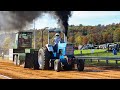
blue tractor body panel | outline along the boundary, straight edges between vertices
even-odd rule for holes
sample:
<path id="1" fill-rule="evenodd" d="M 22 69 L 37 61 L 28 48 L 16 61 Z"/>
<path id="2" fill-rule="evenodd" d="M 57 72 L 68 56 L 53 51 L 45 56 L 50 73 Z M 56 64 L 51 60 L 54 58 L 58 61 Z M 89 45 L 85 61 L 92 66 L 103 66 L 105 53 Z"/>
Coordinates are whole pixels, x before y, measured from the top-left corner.
<path id="1" fill-rule="evenodd" d="M 63 56 L 67 53 L 65 52 L 67 43 L 60 43 L 59 41 L 58 46 L 57 54 L 58 52 L 59 54 L 59 50 L 63 50 L 62 51 L 61 53 Z"/>
<path id="2" fill-rule="evenodd" d="M 60 60 L 61 63 L 66 64 L 67 64 L 67 61 L 65 57 L 66 55 L 66 49 L 67 43 L 64 42 L 64 43 L 59 42 L 58 45 L 57 52 L 55 52 L 53 53 L 54 57 L 52 58 L 56 59 L 56 58 Z"/>

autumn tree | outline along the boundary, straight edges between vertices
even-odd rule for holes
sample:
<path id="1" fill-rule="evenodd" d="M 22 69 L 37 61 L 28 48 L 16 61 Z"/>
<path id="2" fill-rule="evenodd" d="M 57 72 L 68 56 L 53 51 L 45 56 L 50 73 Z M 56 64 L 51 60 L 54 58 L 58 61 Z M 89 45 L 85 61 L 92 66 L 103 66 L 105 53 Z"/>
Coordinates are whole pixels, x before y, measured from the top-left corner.
<path id="1" fill-rule="evenodd" d="M 118 30 L 115 30 L 113 34 L 113 38 L 114 42 L 119 42 L 120 40 L 120 29 L 116 29 Z"/>
<path id="2" fill-rule="evenodd" d="M 75 38 L 72 36 L 68 38 L 68 42 L 74 43 L 75 42 Z"/>
<path id="3" fill-rule="evenodd" d="M 94 34 L 90 34 L 88 35 L 89 41 L 88 40 L 89 44 L 93 44 L 94 42 Z"/>
<path id="4" fill-rule="evenodd" d="M 75 38 L 76 45 L 79 46 L 77 45 L 82 45 L 83 43 L 82 44 L 83 40 L 83 37 L 81 36 L 79 36 Z"/>
<path id="5" fill-rule="evenodd" d="M 8 36 L 7 36 L 4 41 L 3 46 L 3 50 L 5 54 L 7 53 L 11 46 L 11 41 L 12 41 L 10 37 Z"/>
<path id="6" fill-rule="evenodd" d="M 103 43 L 106 43 L 108 40 L 108 34 L 109 33 L 106 32 L 102 33 L 103 39 Z"/>
<path id="7" fill-rule="evenodd" d="M 83 36 L 82 39 L 82 44 L 84 45 L 88 43 L 88 37 L 87 36 Z"/>
<path id="8" fill-rule="evenodd" d="M 112 43 L 113 41 L 113 34 L 111 33 L 109 33 L 108 38 L 108 43 Z"/>

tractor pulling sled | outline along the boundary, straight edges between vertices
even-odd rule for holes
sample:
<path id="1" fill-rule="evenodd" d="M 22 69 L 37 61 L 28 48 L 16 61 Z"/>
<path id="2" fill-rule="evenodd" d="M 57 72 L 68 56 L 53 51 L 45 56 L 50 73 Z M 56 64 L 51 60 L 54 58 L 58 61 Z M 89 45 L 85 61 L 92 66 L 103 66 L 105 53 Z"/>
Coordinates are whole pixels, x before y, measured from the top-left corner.
<path id="1" fill-rule="evenodd" d="M 62 33 L 60 29 L 58 28 L 55 29 L 48 29 L 48 44 L 47 44 L 43 47 L 38 50 L 39 49 L 31 49 L 31 47 L 27 48 L 25 47 L 22 49 L 15 49 L 15 50 L 14 52 L 14 48 L 13 50 L 14 54 L 13 52 L 13 63 L 14 61 L 15 65 L 20 65 L 20 62 L 23 61 L 24 61 L 24 68 L 29 68 L 45 70 L 51 70 L 53 69 L 58 72 L 64 70 L 72 70 L 76 68 L 77 68 L 78 71 L 83 71 L 84 69 L 84 60 L 82 59 L 75 58 L 74 53 L 74 45 L 70 43 L 67 43 L 67 38 L 63 32 L 64 39 L 61 40 L 57 45 L 57 47 L 53 46 L 55 45 L 50 44 L 50 36 L 49 34 L 53 32 L 54 33 Z M 31 40 L 28 41 L 30 41 L 28 46 L 31 46 L 32 44 Z M 19 52 L 24 50 L 23 55 L 20 53 L 18 53 Z M 20 61 L 20 56 L 24 58 L 24 59 L 21 60 Z M 19 55 L 19 58 L 16 59 L 16 56 L 18 57 Z M 18 35 L 17 35 L 18 37 L 20 36 Z M 17 44 L 18 46 L 20 45 L 18 44 Z M 31 37 L 30 39 L 32 39 Z M 17 52 L 17 53 L 17 54 L 15 53 Z"/>

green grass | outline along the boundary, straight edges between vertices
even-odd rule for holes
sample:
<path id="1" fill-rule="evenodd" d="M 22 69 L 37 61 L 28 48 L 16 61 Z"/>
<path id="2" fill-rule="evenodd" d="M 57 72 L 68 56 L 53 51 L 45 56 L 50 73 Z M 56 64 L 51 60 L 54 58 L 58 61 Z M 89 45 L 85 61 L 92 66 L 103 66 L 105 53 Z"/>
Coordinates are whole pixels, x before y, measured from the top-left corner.
<path id="1" fill-rule="evenodd" d="M 107 50 L 105 49 L 94 49 L 94 53 L 91 53 L 91 49 L 87 49 L 89 50 L 75 50 L 74 52 L 75 56 L 81 56 L 80 52 L 82 51 L 82 56 L 101 56 L 114 57 L 119 57 L 120 56 L 120 52 L 117 52 L 117 55 L 114 55 L 113 52 L 107 52 Z M 91 65 L 104 66 L 119 66 L 120 65 L 120 61 L 119 60 L 117 65 L 115 60 L 108 60 L 108 64 L 107 65 L 106 60 L 100 60 L 100 62 L 97 61 L 99 60 L 92 60 L 92 62 L 89 60 L 85 60 L 85 65 Z"/>
<path id="2" fill-rule="evenodd" d="M 91 49 L 87 49 L 89 50 L 75 50 L 74 52 L 75 56 L 77 56 L 81 55 L 80 53 L 82 52 L 82 55 L 86 56 L 120 56 L 120 52 L 117 52 L 117 55 L 115 55 L 111 52 L 107 52 L 107 50 L 105 49 L 94 49 L 94 53 L 91 52 Z"/>

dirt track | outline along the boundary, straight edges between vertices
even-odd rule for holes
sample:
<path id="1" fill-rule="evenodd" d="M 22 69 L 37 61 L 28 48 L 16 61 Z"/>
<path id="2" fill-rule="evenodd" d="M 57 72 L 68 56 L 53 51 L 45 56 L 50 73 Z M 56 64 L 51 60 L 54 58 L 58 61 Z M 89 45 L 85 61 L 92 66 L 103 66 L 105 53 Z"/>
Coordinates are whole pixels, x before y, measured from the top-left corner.
<path id="1" fill-rule="evenodd" d="M 116 68 L 110 68 L 106 67 L 102 68 L 98 67 L 88 67 L 86 66 L 84 70 L 85 71 L 79 72 L 75 70 L 71 71 L 66 71 L 56 72 L 53 70 L 34 70 L 26 68 L 24 68 L 21 66 L 15 66 L 11 61 L 5 60 L 0 60 L 0 74 L 3 75 L 7 76 L 14 79 L 120 79 L 120 68 L 114 69 Z M 5 79 L 2 77 L 0 77 L 0 79 Z"/>

